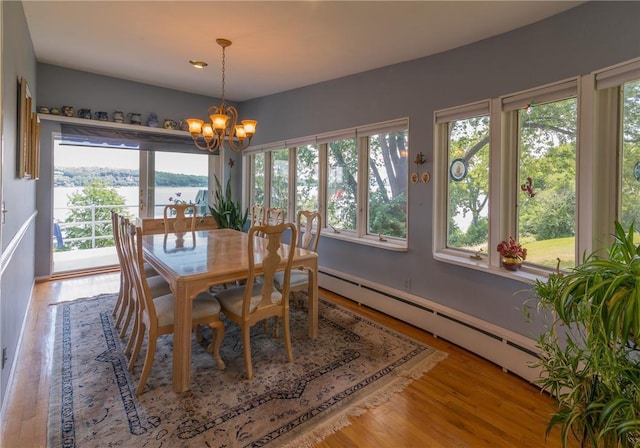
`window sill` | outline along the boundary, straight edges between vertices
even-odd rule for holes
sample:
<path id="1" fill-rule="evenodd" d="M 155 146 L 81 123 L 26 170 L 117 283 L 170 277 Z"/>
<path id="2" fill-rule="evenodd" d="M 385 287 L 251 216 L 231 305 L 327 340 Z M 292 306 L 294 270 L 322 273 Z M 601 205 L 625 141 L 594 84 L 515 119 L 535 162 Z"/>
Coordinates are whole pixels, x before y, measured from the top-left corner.
<path id="1" fill-rule="evenodd" d="M 494 266 L 489 265 L 487 257 L 483 256 L 480 260 L 472 259 L 468 256 L 464 256 L 458 252 L 450 251 L 442 252 L 435 252 L 433 256 L 435 260 L 464 267 L 515 280 L 523 283 L 532 284 L 537 280 L 546 281 L 551 271 L 549 271 L 531 266 L 523 265 L 519 271 L 510 271 L 502 267 Z"/>
<path id="2" fill-rule="evenodd" d="M 338 240 L 348 241 L 349 242 L 383 249 L 392 251 L 405 252 L 407 251 L 407 241 L 403 239 L 399 239 L 388 237 L 382 238 L 386 241 L 382 241 L 377 237 L 367 235 L 369 236 L 358 237 L 353 233 L 345 231 L 341 231 L 337 232 L 333 231 L 329 228 L 324 230 L 321 234 L 322 237 L 326 237 Z"/>

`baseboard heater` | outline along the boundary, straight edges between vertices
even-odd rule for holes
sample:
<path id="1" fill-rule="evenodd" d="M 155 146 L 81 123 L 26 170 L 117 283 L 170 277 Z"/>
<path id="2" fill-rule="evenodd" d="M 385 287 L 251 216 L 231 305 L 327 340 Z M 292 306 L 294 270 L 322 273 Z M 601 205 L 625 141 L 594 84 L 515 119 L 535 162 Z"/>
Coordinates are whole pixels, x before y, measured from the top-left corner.
<path id="1" fill-rule="evenodd" d="M 319 286 L 323 288 L 341 295 L 355 302 L 369 307 L 429 332 L 435 337 L 444 339 L 476 354 L 500 366 L 504 371 L 513 373 L 532 383 L 540 376 L 541 369 L 529 367 L 537 360 L 535 341 L 508 330 L 426 299 L 403 291 L 392 289 L 380 284 L 322 267 L 319 274 Z"/>

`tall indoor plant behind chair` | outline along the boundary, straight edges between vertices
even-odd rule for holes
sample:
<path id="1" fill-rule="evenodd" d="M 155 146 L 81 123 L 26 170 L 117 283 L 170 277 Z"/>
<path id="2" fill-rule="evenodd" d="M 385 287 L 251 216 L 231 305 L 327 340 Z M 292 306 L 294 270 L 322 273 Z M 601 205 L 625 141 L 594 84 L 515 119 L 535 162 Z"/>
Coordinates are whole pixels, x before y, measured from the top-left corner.
<path id="1" fill-rule="evenodd" d="M 230 179 L 227 182 L 224 192 L 221 185 L 216 175 L 215 179 L 216 183 L 216 189 L 214 198 L 215 204 L 209 207 L 210 212 L 216 221 L 219 228 L 228 228 L 243 231 L 248 218 L 248 207 L 243 211 L 240 203 L 235 203 L 232 199 Z"/>
<path id="2" fill-rule="evenodd" d="M 560 425 L 564 448 L 571 436 L 578 440 L 583 448 L 627 448 L 640 446 L 640 352 L 638 346 L 640 339 L 640 247 L 633 244 L 634 229 L 632 224 L 627 232 L 616 222 L 615 242 L 610 246 L 607 258 L 591 255 L 566 275 L 559 272 L 551 275 L 547 281 L 537 281 L 534 288 L 535 298 L 542 315 L 553 319 L 538 339 L 540 360 L 534 365 L 544 369 L 538 384 L 558 399 L 559 410 L 551 417 L 547 433 L 556 425 Z"/>

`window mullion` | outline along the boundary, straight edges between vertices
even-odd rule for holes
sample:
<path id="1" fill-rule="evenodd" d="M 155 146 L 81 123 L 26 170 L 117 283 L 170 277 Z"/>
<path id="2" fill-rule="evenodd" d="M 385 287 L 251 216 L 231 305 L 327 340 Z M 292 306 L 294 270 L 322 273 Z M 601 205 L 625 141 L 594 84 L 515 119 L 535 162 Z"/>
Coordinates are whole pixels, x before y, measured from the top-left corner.
<path id="1" fill-rule="evenodd" d="M 297 164 L 297 151 L 296 147 L 289 147 L 288 178 L 288 202 L 287 200 L 288 209 L 286 213 L 289 222 L 294 222 L 296 218 L 296 204 L 297 184 L 296 180 Z"/>
<path id="2" fill-rule="evenodd" d="M 328 180 L 328 143 L 318 144 L 319 158 L 319 171 L 318 206 L 322 219 L 323 227 L 326 227 L 327 219 L 327 200 L 328 196 L 327 192 Z"/>
<path id="3" fill-rule="evenodd" d="M 503 125 L 502 121 L 501 102 L 499 99 L 492 99 L 490 109 L 490 121 L 491 125 L 490 132 L 489 176 L 489 189 L 490 193 L 489 206 L 489 238 L 488 245 L 489 249 L 488 257 L 490 266 L 500 266 L 500 257 L 498 252 L 491 249 L 496 247 L 499 241 L 503 239 L 501 235 L 507 231 L 502 226 L 509 226 L 509 222 L 503 222 L 503 215 L 507 214 L 503 206 L 502 202 L 501 194 L 503 186 L 501 183 L 504 177 L 502 172 L 503 168 L 503 158 L 501 153 L 503 146 L 501 129 Z"/>
<path id="4" fill-rule="evenodd" d="M 368 222 L 367 224 L 368 208 L 369 171 L 368 166 L 369 158 L 368 137 L 359 137 L 357 141 L 358 147 L 358 184 L 357 207 L 358 210 L 356 227 L 357 235 L 361 237 L 367 234 Z"/>
<path id="5" fill-rule="evenodd" d="M 271 183 L 272 163 L 273 151 L 265 152 L 264 167 L 264 205 L 265 210 L 270 208 L 271 190 Z"/>

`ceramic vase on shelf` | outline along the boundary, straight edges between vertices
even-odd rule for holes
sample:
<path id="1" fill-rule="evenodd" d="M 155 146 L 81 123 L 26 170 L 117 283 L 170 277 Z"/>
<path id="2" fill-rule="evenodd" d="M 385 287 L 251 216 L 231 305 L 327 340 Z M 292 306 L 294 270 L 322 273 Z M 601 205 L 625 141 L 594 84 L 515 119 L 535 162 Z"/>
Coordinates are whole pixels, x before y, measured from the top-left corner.
<path id="1" fill-rule="evenodd" d="M 501 258 L 502 266 L 506 269 L 512 271 L 518 271 L 520 268 L 522 264 L 522 260 L 520 258 L 516 257 L 510 257 L 504 256 Z"/>

